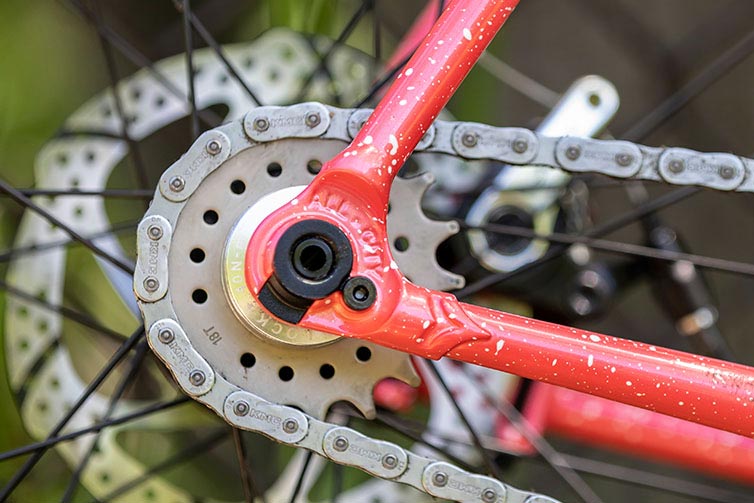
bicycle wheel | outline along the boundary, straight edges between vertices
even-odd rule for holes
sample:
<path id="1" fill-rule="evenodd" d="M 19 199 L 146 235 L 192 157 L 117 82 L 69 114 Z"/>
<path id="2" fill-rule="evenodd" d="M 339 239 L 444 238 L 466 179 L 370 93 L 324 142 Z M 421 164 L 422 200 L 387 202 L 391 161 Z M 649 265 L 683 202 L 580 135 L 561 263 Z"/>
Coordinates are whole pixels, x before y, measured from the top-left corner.
<path id="1" fill-rule="evenodd" d="M 33 244 L 39 247 L 51 247 L 52 251 L 29 253 L 29 256 L 14 259 L 14 270 L 8 278 L 8 291 L 16 297 L 9 304 L 9 313 L 6 317 L 7 329 L 6 338 L 17 353 L 13 353 L 12 365 L 17 373 L 15 379 L 18 387 L 30 383 L 40 383 L 39 388 L 45 388 L 44 394 L 35 394 L 32 385 L 23 397 L 28 411 L 29 417 L 47 417 L 46 421 L 32 427 L 32 433 L 39 437 L 50 431 L 57 418 L 63 416 L 65 400 L 55 401 L 56 393 L 62 397 L 64 393 L 56 391 L 75 381 L 75 391 L 66 394 L 75 397 L 87 386 L 85 380 L 71 378 L 71 369 L 78 366 L 66 361 L 76 356 L 61 356 L 55 341 L 60 330 L 61 319 L 40 313 L 45 310 L 44 304 L 60 305 L 63 301 L 61 280 L 51 281 L 51 276 L 40 274 L 42 270 L 54 269 L 59 277 L 63 268 L 65 254 L 50 246 L 67 239 L 65 231 L 60 230 L 61 225 L 82 225 L 74 228 L 80 235 L 93 235 L 89 243 L 96 253 L 104 252 L 94 263 L 90 258 L 72 262 L 69 266 L 92 270 L 109 279 L 115 292 L 122 292 L 98 299 L 86 294 L 89 288 L 77 287 L 75 282 L 68 290 L 85 292 L 84 297 L 72 306 L 84 306 L 96 314 L 102 306 L 130 298 L 123 293 L 131 286 L 118 281 L 118 267 L 126 266 L 127 254 L 121 250 L 133 248 L 133 244 L 123 244 L 111 234 L 106 215 L 117 213 L 117 209 L 105 207 L 99 194 L 95 196 L 60 197 L 40 204 L 55 206 L 42 206 L 62 219 L 55 228 L 50 226 L 46 218 L 26 217 L 31 223 L 24 222 L 16 246 L 23 250 Z M 47 148 L 42 156 L 44 168 L 40 168 L 40 187 L 66 191 L 76 187 L 87 190 L 101 191 L 111 187 L 119 187 L 124 178 L 117 178 L 117 170 L 111 174 L 106 170 L 114 168 L 126 151 L 127 145 L 144 139 L 154 131 L 186 114 L 188 110 L 156 79 L 152 71 L 144 71 L 131 79 L 118 85 L 122 92 L 121 103 L 111 99 L 109 104 L 100 100 L 93 101 L 67 123 L 65 136 Z M 291 45 L 269 43 L 270 36 L 275 36 L 276 32 L 267 32 L 253 42 L 261 47 L 253 50 L 246 47 L 227 47 L 224 51 L 233 68 L 237 68 L 240 73 L 250 89 L 237 85 L 232 74 L 221 60 L 216 59 L 211 50 L 197 51 L 192 56 L 196 74 L 191 81 L 195 86 L 193 92 L 185 92 L 193 95 L 198 108 L 204 108 L 205 112 L 196 114 L 194 122 L 210 122 L 219 110 L 206 108 L 223 102 L 228 108 L 228 119 L 240 116 L 245 105 L 261 102 L 265 104 L 300 101 L 307 96 L 300 96 L 300 87 L 286 84 L 290 78 L 307 87 L 312 68 L 318 64 L 316 56 L 310 58 L 308 65 L 302 61 L 302 54 L 316 55 L 317 38 L 312 49 L 310 39 L 293 35 L 285 37 L 286 44 L 294 41 Z M 270 187 L 264 188 L 265 183 L 276 189 L 307 183 L 321 162 L 342 148 L 343 144 L 336 142 L 326 145 L 317 145 L 294 141 L 287 143 L 283 141 L 277 146 L 281 151 L 267 153 L 269 158 L 258 161 L 260 177 L 244 179 L 239 172 L 223 171 L 230 178 L 218 180 L 204 200 L 210 200 L 212 195 L 223 194 L 223 211 L 197 207 L 193 217 L 199 224 L 196 230 L 204 234 L 209 241 L 198 248 L 193 244 L 200 236 L 184 237 L 184 263 L 180 265 L 190 271 L 191 264 L 219 261 L 218 250 L 213 250 L 211 232 L 227 233 L 244 205 L 233 208 L 233 197 L 238 196 L 260 198 Z M 396 255 L 406 257 L 399 267 L 407 272 L 412 267 L 417 271 L 409 274 L 419 284 L 425 281 L 437 281 L 438 275 L 445 280 L 446 287 L 458 278 L 430 260 L 423 264 L 417 257 L 432 257 L 437 243 L 456 231 L 452 225 L 428 223 L 419 209 L 419 195 L 428 182 L 421 180 L 406 183 L 405 195 L 395 201 L 394 209 L 408 223 L 420 222 L 428 231 L 426 235 L 411 234 L 407 236 L 402 235 L 417 230 L 409 228 L 396 233 L 394 243 L 397 250 Z M 92 463 L 91 475 L 83 478 L 84 483 L 99 499 L 119 495 L 119 485 L 132 492 L 122 494 L 137 498 L 163 499 L 168 494 L 178 497 L 185 497 L 187 493 L 165 493 L 167 482 L 156 483 L 154 479 L 140 481 L 140 473 L 153 474 L 142 467 L 140 472 L 127 469 L 121 456 Z M 346 51 L 334 51 L 326 60 L 330 74 L 311 85 L 314 98 L 323 100 L 335 90 L 342 103 L 353 103 L 366 92 L 372 64 L 369 59 L 360 54 Z M 308 371 L 312 372 L 313 385 L 318 386 L 316 379 L 322 379 L 333 387 L 326 399 L 321 396 L 307 398 L 307 389 L 298 397 L 290 395 L 284 400 L 321 416 L 334 398 L 350 401 L 363 412 L 370 413 L 369 392 L 349 393 L 349 389 L 338 389 L 331 379 L 327 365 L 340 376 L 341 369 L 350 363 L 329 360 L 324 364 L 316 364 Z M 134 388 L 134 404 L 124 405 L 124 413 L 146 403 L 143 398 L 156 396 L 166 399 L 175 393 L 161 378 L 157 370 L 144 372 L 140 380 L 144 387 Z M 190 431 L 207 430 L 206 417 L 194 420 L 187 419 L 184 413 L 178 413 L 173 416 L 155 421 L 156 425 L 144 427 L 160 432 L 178 430 L 180 424 Z M 200 312 L 198 306 L 206 304 L 206 297 L 213 299 L 223 296 L 220 283 L 213 286 L 216 290 L 191 283 L 198 279 L 191 276 L 183 287 L 190 292 L 191 303 L 187 303 L 187 309 Z M 118 313 L 98 322 L 87 319 L 87 324 L 116 338 L 133 315 L 125 306 Z M 232 356 L 223 365 L 232 366 L 237 372 L 244 373 L 264 360 L 259 354 L 243 351 L 240 346 L 232 350 Z M 456 180 L 452 177 L 442 178 L 442 174 L 461 169 L 457 160 L 445 160 L 441 163 L 438 158 L 423 162 L 426 170 L 433 162 L 441 180 L 440 188 L 445 189 Z M 161 67 L 172 68 L 174 75 L 169 82 L 179 89 L 185 89 L 185 66 L 181 58 L 154 67 L 163 74 Z M 400 364 L 388 373 L 412 382 L 412 372 L 407 368 L 405 359 L 395 358 Z M 444 454 L 450 458 L 460 457 L 468 463 L 475 461 L 473 456 L 469 457 L 467 447 L 455 446 Z M 88 412 L 108 417 L 114 414 L 104 397 Z M 435 204 L 428 207 L 436 213 L 442 213 L 447 198 L 441 189 L 434 192 Z M 213 345 L 222 335 L 210 325 L 204 328 L 208 343 Z M 77 451 L 66 454 L 69 463 L 74 464 L 77 455 L 86 454 L 90 447 L 83 441 Z M 50 365 L 26 363 L 38 359 L 41 353 L 50 353 L 49 344 L 54 344 L 52 359 L 45 359 Z M 137 218 L 143 210 L 143 204 L 137 203 L 121 214 Z M 122 114 L 129 118 L 128 137 L 124 142 L 119 125 Z M 359 387 L 367 390 L 385 374 L 375 374 L 368 377 Z M 459 190 L 452 185 L 453 196 L 462 199 L 477 187 L 466 187 Z M 172 458 L 140 460 L 144 466 L 162 466 Z M 112 433 L 103 434 L 98 441 L 102 446 L 114 441 L 117 431 L 109 428 Z M 261 483 L 262 487 L 273 486 L 275 480 L 282 480 L 269 474 L 255 483 Z M 206 449 L 209 441 L 219 442 L 219 433 L 213 434 L 197 443 Z M 346 486 L 368 490 L 368 486 L 354 482 L 353 475 L 348 475 Z M 442 386 L 438 380 L 434 382 L 433 400 L 440 401 Z M 125 392 L 125 385 L 112 385 L 113 389 L 109 396 L 118 397 Z M 155 438 L 166 438 L 164 434 L 147 437 L 148 453 L 154 449 Z M 464 384 L 463 378 L 456 377 L 453 385 L 460 387 L 470 394 L 468 383 Z M 448 426 L 439 422 L 430 433 L 434 432 L 439 438 Z M 305 484 L 293 477 L 288 484 L 293 491 Z M 467 173 L 484 174 L 488 167 L 469 167 Z M 277 375 L 270 378 L 286 382 L 287 372 L 280 368 Z M 14 332 L 19 335 L 32 333 L 40 336 L 26 340 L 12 337 Z M 304 374 L 298 365 L 289 362 L 288 366 L 295 375 Z M 457 257 L 450 251 L 449 263 L 442 263 L 448 268 L 456 265 Z M 354 4 L 353 11 L 367 16 L 368 8 Z M 135 377 L 125 370 L 119 382 L 133 381 Z M 476 411 L 490 406 L 477 396 Z M 327 54 L 330 44 L 324 40 L 318 52 Z M 266 357 L 281 360 L 291 358 L 289 354 L 275 356 L 274 352 Z M 24 291 L 37 297 L 37 302 L 20 297 Z M 376 346 L 367 349 L 377 360 L 380 349 Z M 299 171 L 289 175 L 288 163 L 299 166 Z M 119 451 L 114 445 L 104 449 L 115 457 Z M 332 474 L 323 477 L 343 478 L 336 469 L 331 469 Z M 87 374 L 86 365 L 79 364 L 76 373 Z M 310 466 L 315 464 L 302 455 L 300 463 Z M 140 342 L 135 354 L 144 354 L 145 345 Z M 423 376 L 432 383 L 431 370 L 425 369 Z M 95 280 L 79 279 L 86 286 L 92 281 L 102 281 L 102 276 Z M 157 175 L 168 163 L 157 163 Z M 481 270 L 474 263 L 471 278 Z M 339 408 L 340 417 L 347 417 L 350 413 Z M 327 84 L 338 84 L 337 89 L 326 89 Z M 462 437 L 459 443 L 468 442 L 472 437 Z M 357 355 L 363 346 L 357 345 L 353 349 Z M 290 454 L 281 454 L 283 465 Z M 217 496 L 214 487 L 206 496 Z M 410 433 L 409 428 L 403 423 L 403 433 Z M 329 341 L 314 341 L 313 347 Z M 430 423 L 441 413 L 433 413 Z M 285 163 L 275 161 L 281 157 L 286 159 Z M 79 428 L 93 423 L 79 423 Z M 38 374 L 30 378 L 31 369 Z M 127 340 L 136 345 L 135 337 Z M 185 438 L 177 440 L 179 444 L 186 442 Z M 300 152 L 297 156 L 284 152 Z M 211 475 L 208 480 L 216 479 L 217 475 Z M 296 468 L 295 461 L 287 465 Z M 410 201 L 403 207 L 398 203 Z M 149 82 L 142 88 L 141 81 Z M 346 384 L 355 385 L 356 379 Z M 384 486 L 379 486 L 379 491 L 385 491 Z M 31 229 L 25 235 L 24 227 Z M 330 484 L 337 489 L 338 482 Z M 18 256 L 19 250 L 15 250 L 14 256 Z M 446 410 L 454 406 L 448 403 Z M 508 385 L 498 384 L 501 389 Z M 50 410 L 52 403 L 57 408 Z M 381 411 L 384 420 L 388 417 Z M 264 475 L 265 469 L 257 472 Z M 86 353 L 84 349 L 75 353 Z M 466 415 L 475 414 L 467 410 Z M 445 368 L 444 373 L 453 371 Z M 455 208 L 452 212 L 463 211 Z M 317 499 L 313 492 L 310 497 Z M 74 314 L 70 311 L 61 314 Z M 275 382 L 276 389 L 281 385 Z M 21 285 L 25 290 L 19 292 Z M 387 362 L 391 357 L 385 356 Z"/>

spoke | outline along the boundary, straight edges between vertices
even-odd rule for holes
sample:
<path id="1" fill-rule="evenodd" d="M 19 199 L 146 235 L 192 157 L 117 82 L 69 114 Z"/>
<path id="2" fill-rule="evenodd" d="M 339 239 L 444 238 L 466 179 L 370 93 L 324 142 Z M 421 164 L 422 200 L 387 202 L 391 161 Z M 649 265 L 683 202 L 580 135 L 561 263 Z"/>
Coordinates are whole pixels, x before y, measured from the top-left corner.
<path id="1" fill-rule="evenodd" d="M 699 187 L 685 187 L 675 190 L 635 208 L 605 223 L 590 230 L 582 235 L 592 238 L 598 238 L 613 232 L 661 209 L 669 206 L 700 192 Z M 551 247 L 542 257 L 523 266 L 511 272 L 491 274 L 455 292 L 456 297 L 460 299 L 467 297 L 496 284 L 510 280 L 547 263 L 551 262 L 566 253 L 567 247 Z"/>
<path id="2" fill-rule="evenodd" d="M 301 492 L 306 475 L 313 456 L 313 451 L 306 451 L 305 459 L 299 476 L 295 487 L 290 499 L 290 503 L 296 503 L 300 492 Z"/>
<path id="3" fill-rule="evenodd" d="M 87 386 L 82 394 L 76 402 L 60 421 L 56 424 L 48 435 L 47 440 L 54 438 L 63 430 L 70 420 L 87 400 L 93 394 L 128 353 L 144 336 L 144 327 L 139 327 L 115 352 L 107 363 Z M 37 448 L 34 453 L 13 476 L 0 493 L 0 501 L 5 501 L 30 472 L 48 450 L 49 446 Z"/>
<path id="4" fill-rule="evenodd" d="M 260 100 L 251 89 L 231 62 L 227 58 L 221 46 L 212 35 L 211 33 L 201 21 L 195 13 L 189 11 L 189 15 L 190 21 L 193 27 L 199 35 L 210 47 L 223 64 L 228 72 L 238 83 L 244 90 L 249 97 L 256 106 L 263 106 Z M 173 4 L 179 11 L 183 11 L 181 0 L 173 0 Z"/>
<path id="5" fill-rule="evenodd" d="M 467 230 L 478 230 L 491 233 L 545 240 L 552 243 L 565 244 L 582 244 L 594 249 L 611 253 L 668 261 L 686 261 L 703 268 L 743 275 L 754 277 L 754 264 L 740 262 L 673 251 L 626 243 L 555 232 L 546 234 L 538 233 L 532 229 L 510 225 L 494 224 L 488 224 L 480 226 L 471 226 L 459 221 L 460 226 Z"/>
<path id="6" fill-rule="evenodd" d="M 216 447 L 228 437 L 228 430 L 223 429 L 201 440 L 178 452 L 164 461 L 151 468 L 145 473 L 122 485 L 106 495 L 102 500 L 106 502 L 113 501 L 120 496 L 132 490 L 158 474 L 180 465 L 210 451 Z M 93 499 L 91 503 L 97 503 L 98 499 Z"/>
<path id="7" fill-rule="evenodd" d="M 48 211 L 37 204 L 18 190 L 13 187 L 4 180 L 0 179 L 0 191 L 4 192 L 16 202 L 30 209 L 61 229 L 74 239 L 78 241 L 96 254 L 125 272 L 130 275 L 133 275 L 134 271 L 133 265 L 127 263 L 103 250 L 89 239 L 83 236 L 64 223 Z"/>
<path id="8" fill-rule="evenodd" d="M 114 55 L 110 42 L 102 34 L 102 30 L 96 29 L 108 72 L 115 110 L 120 120 L 120 132 L 128 147 L 130 156 L 140 189 L 146 189 L 149 185 L 147 171 L 138 144 L 131 136 L 129 132 L 129 120 L 126 115 L 122 100 L 119 91 L 119 87 L 120 80 Z M 95 3 L 94 16 L 94 20 L 98 27 L 104 24 L 104 20 L 99 3 Z"/>
<path id="9" fill-rule="evenodd" d="M 195 97 L 195 85 L 193 59 L 193 31 L 190 20 L 191 14 L 190 0 L 182 0 L 183 27 L 186 64 L 188 94 L 187 98 L 191 109 L 191 143 L 199 136 L 200 131 L 198 113 Z"/>
<path id="10" fill-rule="evenodd" d="M 154 194 L 154 190 L 144 189 L 114 189 L 92 190 L 68 189 L 63 190 L 59 189 L 29 188 L 27 189 L 17 189 L 20 193 L 27 197 L 44 196 L 56 197 L 65 196 L 74 196 L 101 197 L 117 199 L 142 199 L 149 200 L 153 198 Z M 0 195 L 7 197 L 5 192 Z"/>
<path id="11" fill-rule="evenodd" d="M 41 299 L 29 293 L 12 286 L 4 281 L 0 279 L 0 290 L 4 290 L 13 296 L 23 299 L 40 307 L 49 311 L 56 313 L 81 325 L 91 329 L 121 344 L 127 336 L 106 327 L 87 315 L 62 305 L 57 305 Z"/>
<path id="12" fill-rule="evenodd" d="M 479 58 L 479 65 L 491 75 L 528 98 L 548 109 L 553 108 L 560 98 L 559 94 L 514 68 L 487 51 Z"/>
<path id="13" fill-rule="evenodd" d="M 372 86 L 364 97 L 353 105 L 351 108 L 361 108 L 372 100 L 395 76 L 409 61 L 415 51 L 411 51 L 404 59 L 390 69 L 376 82 Z"/>
<path id="14" fill-rule="evenodd" d="M 517 409 L 501 394 L 492 395 L 483 381 L 468 373 L 465 364 L 463 375 L 475 385 L 485 401 L 494 408 L 525 437 L 527 441 L 531 443 L 537 451 L 556 472 L 584 501 L 598 503 L 602 501 L 586 482 L 567 463 L 560 453 L 555 449 L 534 429 Z"/>
<path id="15" fill-rule="evenodd" d="M 252 503 L 260 497 L 260 493 L 257 488 L 252 476 L 247 458 L 247 452 L 246 447 L 243 441 L 242 432 L 237 428 L 231 426 L 232 435 L 235 447 L 238 462 L 244 497 L 246 503 Z"/>
<path id="16" fill-rule="evenodd" d="M 124 394 L 133 383 L 137 373 L 141 368 L 148 352 L 148 346 L 145 340 L 137 345 L 134 355 L 131 360 L 128 370 L 118 384 L 111 397 L 106 411 L 102 420 L 109 420 L 114 412 L 117 405 Z M 72 500 L 79 485 L 80 478 L 87 466 L 92 455 L 96 450 L 102 429 L 97 434 L 74 471 L 64 493 L 61 503 L 68 503 Z"/>

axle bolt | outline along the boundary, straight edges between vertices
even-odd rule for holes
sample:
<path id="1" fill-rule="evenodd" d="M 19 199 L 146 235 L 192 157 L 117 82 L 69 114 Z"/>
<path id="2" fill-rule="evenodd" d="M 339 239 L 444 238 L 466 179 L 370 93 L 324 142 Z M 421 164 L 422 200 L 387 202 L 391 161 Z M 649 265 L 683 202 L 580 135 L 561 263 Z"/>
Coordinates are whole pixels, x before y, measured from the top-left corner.
<path id="1" fill-rule="evenodd" d="M 148 237 L 152 240 L 158 240 L 163 236 L 163 232 L 162 228 L 156 225 L 150 225 L 147 231 Z"/>
<path id="2" fill-rule="evenodd" d="M 194 370 L 189 374 L 189 379 L 192 385 L 196 386 L 200 386 L 205 383 L 206 378 L 205 374 L 199 370 Z"/>
<path id="3" fill-rule="evenodd" d="M 432 482 L 435 486 L 440 487 L 442 487 L 446 485 L 448 481 L 448 475 L 444 472 L 436 472 L 432 477 Z"/>
<path id="4" fill-rule="evenodd" d="M 160 286 L 159 282 L 157 278 L 153 276 L 149 276 L 144 280 L 143 285 L 147 292 L 153 293 L 158 290 L 159 286 Z"/>
<path id="5" fill-rule="evenodd" d="M 478 136 L 474 133 L 466 133 L 462 136 L 461 140 L 462 144 L 466 147 L 471 148 L 477 145 L 478 141 Z"/>
<path id="6" fill-rule="evenodd" d="M 185 180 L 179 176 L 174 176 L 169 181 L 169 185 L 170 189 L 174 192 L 179 192 L 183 190 L 185 186 Z"/>
<path id="7" fill-rule="evenodd" d="M 343 436 L 339 436 L 334 439 L 333 446 L 334 449 L 339 452 L 343 452 L 347 450 L 349 443 L 347 439 Z"/>
<path id="8" fill-rule="evenodd" d="M 481 495 L 481 500 L 486 503 L 494 503 L 497 499 L 497 493 L 494 489 L 488 488 L 483 491 Z"/>
<path id="9" fill-rule="evenodd" d="M 634 159 L 632 155 L 627 153 L 620 153 L 616 155 L 615 160 L 618 165 L 624 167 L 628 167 L 632 163 Z"/>
<path id="10" fill-rule="evenodd" d="M 392 454 L 387 454 L 383 456 L 382 461 L 382 465 L 386 468 L 391 470 L 396 468 L 398 464 L 398 460 L 396 456 Z"/>
<path id="11" fill-rule="evenodd" d="M 577 146 L 571 146 L 566 149 L 565 156 L 570 160 L 574 161 L 578 159 L 581 155 L 581 148 Z"/>
<path id="12" fill-rule="evenodd" d="M 253 126 L 256 131 L 261 132 L 267 131 L 269 128 L 270 124 L 268 119 L 263 117 L 262 117 L 255 119 Z"/>
<path id="13" fill-rule="evenodd" d="M 524 139 L 517 139 L 512 143 L 512 148 L 515 153 L 522 154 L 526 152 L 529 146 L 528 141 Z"/>
<path id="14" fill-rule="evenodd" d="M 289 434 L 292 434 L 298 431 L 299 427 L 299 424 L 297 420 L 292 418 L 287 418 L 283 423 L 283 431 Z"/>
<path id="15" fill-rule="evenodd" d="M 250 409 L 250 405 L 246 401 L 240 400 L 234 404 L 233 408 L 233 412 L 238 416 L 244 416 L 248 413 Z"/>
<path id="16" fill-rule="evenodd" d="M 684 162 L 683 161 L 678 159 L 675 159 L 669 162 L 669 170 L 673 173 L 677 174 L 683 172 L 685 168 Z"/>
<path id="17" fill-rule="evenodd" d="M 306 115 L 305 121 L 306 125 L 310 128 L 313 128 L 317 126 L 321 123 L 321 118 L 319 113 L 313 112 Z"/>
<path id="18" fill-rule="evenodd" d="M 205 148 L 207 152 L 211 155 L 216 155 L 220 153 L 222 149 L 222 146 L 220 142 L 215 139 L 212 139 L 207 143 Z"/>
<path id="19" fill-rule="evenodd" d="M 164 344 L 170 344 L 174 339 L 174 334 L 172 330 L 168 328 L 162 328 L 158 333 L 158 340 Z"/>
<path id="20" fill-rule="evenodd" d="M 734 168 L 730 166 L 721 166 L 719 169 L 719 174 L 721 178 L 728 180 L 734 178 L 736 172 Z"/>

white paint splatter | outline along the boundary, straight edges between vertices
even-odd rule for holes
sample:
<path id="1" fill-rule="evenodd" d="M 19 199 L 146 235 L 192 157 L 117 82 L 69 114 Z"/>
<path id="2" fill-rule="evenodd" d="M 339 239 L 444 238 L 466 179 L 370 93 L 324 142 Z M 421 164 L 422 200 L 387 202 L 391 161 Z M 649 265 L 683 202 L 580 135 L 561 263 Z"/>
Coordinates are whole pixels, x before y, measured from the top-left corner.
<path id="1" fill-rule="evenodd" d="M 593 334 L 588 337 L 594 342 L 600 342 L 601 340 L 599 336 Z"/>
<path id="2" fill-rule="evenodd" d="M 553 359 L 552 364 L 553 368 L 557 363 L 557 359 Z"/>
<path id="3" fill-rule="evenodd" d="M 408 76 L 412 75 L 413 71 L 413 68 L 409 68 L 405 70 L 405 75 Z"/>
<path id="4" fill-rule="evenodd" d="M 628 386 L 632 386 L 633 383 L 630 381 L 626 381 L 626 385 Z"/>
<path id="5" fill-rule="evenodd" d="M 363 141 L 363 143 L 367 145 L 371 145 L 373 141 L 373 137 L 370 135 L 368 135 Z"/>
<path id="6" fill-rule="evenodd" d="M 497 355 L 504 345 L 504 341 L 501 339 L 496 342 L 496 350 L 495 355 Z"/>
<path id="7" fill-rule="evenodd" d="M 399 105 L 404 106 L 407 104 L 407 100 L 404 99 L 399 101 Z"/>
<path id="8" fill-rule="evenodd" d="M 468 40 L 471 41 L 472 37 L 470 30 L 468 28 L 464 28 L 463 31 L 463 37 Z"/>
<path id="9" fill-rule="evenodd" d="M 391 149 L 389 153 L 390 155 L 394 155 L 397 153 L 398 147 L 398 142 L 396 137 L 392 134 L 390 134 L 389 137 L 388 141 L 391 146 Z"/>
<path id="10" fill-rule="evenodd" d="M 615 367 L 611 367 L 611 373 L 615 373 L 616 372 L 616 368 Z"/>
<path id="11" fill-rule="evenodd" d="M 430 324 L 429 320 L 425 320 L 422 325 L 423 330 L 428 328 Z"/>
<path id="12" fill-rule="evenodd" d="M 591 353 L 588 357 L 588 367 L 592 367 L 594 362 L 594 358 L 592 354 Z"/>

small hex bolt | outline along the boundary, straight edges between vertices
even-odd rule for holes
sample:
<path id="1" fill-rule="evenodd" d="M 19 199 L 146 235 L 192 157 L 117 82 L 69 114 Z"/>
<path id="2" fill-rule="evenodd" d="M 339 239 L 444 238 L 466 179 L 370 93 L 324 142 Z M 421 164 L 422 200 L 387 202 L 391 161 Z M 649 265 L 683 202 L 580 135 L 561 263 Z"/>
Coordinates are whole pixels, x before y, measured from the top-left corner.
<path id="1" fill-rule="evenodd" d="M 216 155 L 220 153 L 222 149 L 222 145 L 219 141 L 215 139 L 212 139 L 206 144 L 205 148 L 207 152 L 211 155 Z"/>
<path id="2" fill-rule="evenodd" d="M 348 440 L 344 437 L 343 436 L 339 436 L 335 438 L 333 443 L 333 447 L 336 451 L 343 452 L 348 448 L 349 444 Z"/>
<path id="3" fill-rule="evenodd" d="M 565 154 L 566 158 L 573 161 L 577 160 L 581 155 L 581 148 L 577 146 L 571 146 L 566 149 Z"/>
<path id="4" fill-rule="evenodd" d="M 433 474 L 432 478 L 432 482 L 435 486 L 440 487 L 442 487 L 446 485 L 448 481 L 448 475 L 444 472 L 437 472 Z"/>
<path id="5" fill-rule="evenodd" d="M 631 154 L 625 153 L 620 153 L 616 155 L 615 160 L 618 165 L 623 167 L 627 167 L 633 163 L 634 158 Z"/>
<path id="6" fill-rule="evenodd" d="M 391 470 L 396 468 L 398 464 L 398 460 L 396 456 L 392 454 L 385 454 L 382 459 L 382 464 L 384 468 L 391 469 Z"/>
<path id="7" fill-rule="evenodd" d="M 196 386 L 200 386 L 205 383 L 206 378 L 205 374 L 199 370 L 194 370 L 189 374 L 189 379 L 192 385 Z"/>
<path id="8" fill-rule="evenodd" d="M 526 152 L 529 146 L 529 144 L 527 140 L 523 139 L 517 139 L 512 143 L 512 148 L 515 153 L 522 154 Z"/>
<path id="9" fill-rule="evenodd" d="M 283 423 L 282 427 L 284 432 L 291 434 L 297 432 L 299 428 L 299 424 L 297 420 L 293 418 L 287 418 Z"/>
<path id="10" fill-rule="evenodd" d="M 173 176 L 169 181 L 169 185 L 170 189 L 174 192 L 179 192 L 183 190 L 185 186 L 185 181 L 182 177 L 178 176 Z"/>
<path id="11" fill-rule="evenodd" d="M 734 178 L 736 171 L 733 167 L 725 165 L 719 168 L 719 176 L 724 179 L 728 180 Z"/>
<path id="12" fill-rule="evenodd" d="M 157 278 L 153 276 L 149 276 L 144 280 L 143 285 L 146 291 L 151 293 L 156 292 L 160 285 Z"/>
<path id="13" fill-rule="evenodd" d="M 306 125 L 310 128 L 313 128 L 317 126 L 321 123 L 321 119 L 320 114 L 315 112 L 310 112 L 312 113 L 307 114 L 305 120 Z"/>
<path id="14" fill-rule="evenodd" d="M 494 489 L 488 488 L 482 492 L 481 496 L 481 500 L 486 503 L 494 503 L 497 499 L 497 493 Z"/>
<path id="15" fill-rule="evenodd" d="M 682 172 L 685 168 L 684 162 L 682 160 L 678 159 L 674 159 L 672 160 L 671 160 L 668 167 L 669 167 L 670 172 L 677 174 Z"/>
<path id="16" fill-rule="evenodd" d="M 260 117 L 255 120 L 253 126 L 256 131 L 261 132 L 267 131 L 269 128 L 270 124 L 268 119 L 264 117 Z"/>
<path id="17" fill-rule="evenodd" d="M 171 329 L 167 328 L 162 328 L 158 333 L 158 340 L 164 344 L 168 344 L 174 341 L 174 333 Z"/>
<path id="18" fill-rule="evenodd" d="M 152 225 L 148 227 L 147 231 L 148 237 L 152 240 L 159 240 L 163 235 L 163 231 L 161 227 L 157 225 Z"/>
<path id="19" fill-rule="evenodd" d="M 465 133 L 462 137 L 461 139 L 461 143 L 466 147 L 471 148 L 477 145 L 478 141 L 478 136 L 474 133 Z"/>
<path id="20" fill-rule="evenodd" d="M 234 414 L 238 416 L 244 416 L 248 413 L 250 409 L 250 405 L 246 401 L 240 400 L 234 404 L 233 409 Z"/>

